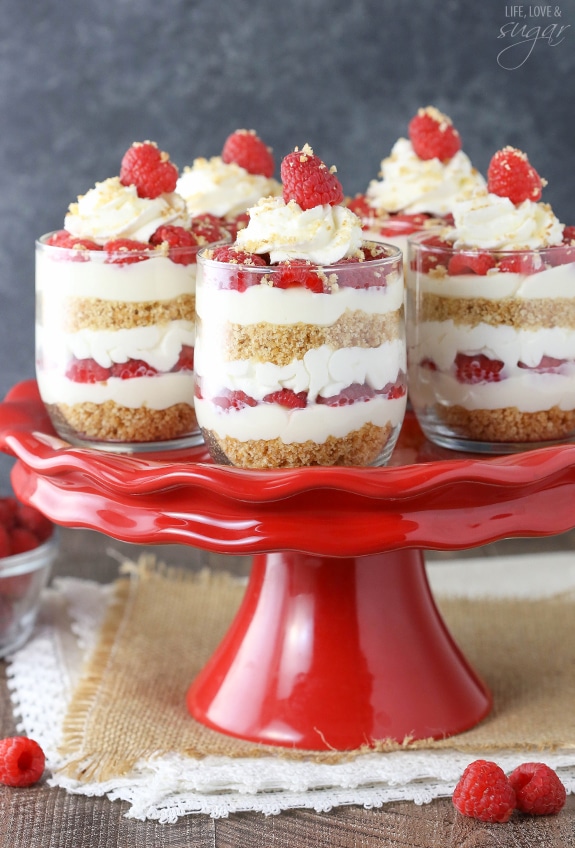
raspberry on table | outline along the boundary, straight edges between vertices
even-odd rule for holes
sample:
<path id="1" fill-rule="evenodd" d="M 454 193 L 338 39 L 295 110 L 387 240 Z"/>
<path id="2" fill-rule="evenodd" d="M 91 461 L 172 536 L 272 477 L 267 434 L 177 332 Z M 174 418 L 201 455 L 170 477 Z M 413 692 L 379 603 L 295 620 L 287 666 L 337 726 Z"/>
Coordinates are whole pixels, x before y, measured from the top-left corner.
<path id="1" fill-rule="evenodd" d="M 0 740 L 0 783 L 14 787 L 27 787 L 37 782 L 42 776 L 45 766 L 45 755 L 39 744 L 33 739 L 22 736 L 4 738 Z"/>
<path id="2" fill-rule="evenodd" d="M 272 178 L 275 168 L 275 164 L 271 148 L 267 146 L 258 136 L 254 130 L 240 129 L 230 135 L 225 141 L 221 156 L 223 161 L 228 164 L 233 162 L 253 175 L 261 175 L 267 178 Z"/>
<path id="3" fill-rule="evenodd" d="M 522 812 L 533 815 L 551 815 L 560 812 L 566 802 L 566 789 L 554 770 L 545 764 L 536 762 L 527 762 L 517 767 L 509 776 L 509 781 L 514 790 L 516 798 L 516 808 Z"/>
<path id="4" fill-rule="evenodd" d="M 450 160 L 461 148 L 461 139 L 450 118 L 431 105 L 419 110 L 409 123 L 408 128 L 408 134 L 416 155 L 421 159 L 426 160 L 436 158 L 444 162 Z"/>
<path id="5" fill-rule="evenodd" d="M 515 792 L 504 772 L 496 763 L 481 759 L 478 759 L 467 766 L 454 791 L 452 800 L 455 807 L 461 814 L 481 821 L 505 823 L 509 820 L 515 807 Z"/>
<path id="6" fill-rule="evenodd" d="M 513 204 L 518 205 L 527 200 L 535 202 L 540 200 L 545 183 L 530 163 L 525 153 L 509 145 L 494 154 L 487 169 L 487 186 L 490 193 L 500 196 L 509 198 Z"/>
<path id="7" fill-rule="evenodd" d="M 283 185 L 283 198 L 287 205 L 293 199 L 304 211 L 319 205 L 338 205 L 344 200 L 344 193 L 340 182 L 335 173 L 335 168 L 328 169 L 321 159 L 314 154 L 312 148 L 306 143 L 301 150 L 297 148 L 291 153 L 284 157 L 281 164 L 281 177 Z"/>
<path id="8" fill-rule="evenodd" d="M 178 168 L 170 161 L 169 154 L 160 150 L 154 142 L 146 141 L 144 142 L 135 142 L 125 153 L 121 163 L 120 174 L 120 181 L 124 186 L 135 185 L 139 197 L 153 199 L 164 193 L 170 193 L 175 191 L 178 175 Z"/>

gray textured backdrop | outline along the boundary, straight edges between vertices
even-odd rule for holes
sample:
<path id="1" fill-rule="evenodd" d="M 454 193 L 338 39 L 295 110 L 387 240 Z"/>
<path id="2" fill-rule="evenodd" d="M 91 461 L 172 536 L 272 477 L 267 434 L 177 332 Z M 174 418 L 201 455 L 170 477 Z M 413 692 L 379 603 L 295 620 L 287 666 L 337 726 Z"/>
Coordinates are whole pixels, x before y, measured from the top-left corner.
<path id="1" fill-rule="evenodd" d="M 274 149 L 276 160 L 307 140 L 328 164 L 334 164 L 347 193 L 363 190 L 418 107 L 433 103 L 451 116 L 475 165 L 484 172 L 493 151 L 508 143 L 522 148 L 549 183 L 544 196 L 564 223 L 575 223 L 574 143 L 575 139 L 575 0 L 550 5 L 528 3 L 518 6 L 494 0 L 186 0 L 0 0 L 0 112 L 2 128 L 0 135 L 0 315 L 0 397 L 16 382 L 34 376 L 34 238 L 62 225 L 67 205 L 97 181 L 117 173 L 124 150 L 135 140 L 155 139 L 181 168 L 197 156 L 219 154 L 224 138 L 237 127 L 254 128 Z M 7 460 L 0 458 L 0 491 L 5 488 Z"/>

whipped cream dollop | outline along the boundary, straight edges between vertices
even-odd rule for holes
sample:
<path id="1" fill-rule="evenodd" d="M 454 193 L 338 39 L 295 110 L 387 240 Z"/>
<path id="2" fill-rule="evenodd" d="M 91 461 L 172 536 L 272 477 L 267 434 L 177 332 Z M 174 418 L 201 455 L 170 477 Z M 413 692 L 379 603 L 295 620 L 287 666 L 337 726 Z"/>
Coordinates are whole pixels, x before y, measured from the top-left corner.
<path id="1" fill-rule="evenodd" d="M 242 167 L 233 162 L 225 163 L 220 156 L 195 159 L 192 166 L 185 167 L 177 182 L 176 191 L 186 200 L 188 211 L 193 215 L 209 213 L 219 217 L 232 218 L 244 212 L 262 197 L 281 194 L 281 185 L 275 180 L 262 175 L 252 174 Z"/>
<path id="2" fill-rule="evenodd" d="M 97 182 L 86 194 L 79 196 L 77 202 L 70 204 L 64 223 L 65 229 L 77 238 L 88 238 L 101 245 L 118 238 L 129 238 L 146 243 L 160 225 L 190 226 L 190 217 L 184 199 L 176 192 L 162 194 L 153 199 L 138 197 L 136 185 L 123 185 L 118 177 L 112 177 L 101 182 Z"/>
<path id="3" fill-rule="evenodd" d="M 304 211 L 293 199 L 286 204 L 282 197 L 265 197 L 249 210 L 250 219 L 246 228 L 238 232 L 236 242 L 238 247 L 251 253 L 269 253 L 271 262 L 276 263 L 292 259 L 305 259 L 319 265 L 331 265 L 356 252 L 362 245 L 362 231 L 361 220 L 349 209 L 340 205 L 319 205 Z"/>
<path id="4" fill-rule="evenodd" d="M 441 216 L 451 213 L 454 201 L 458 198 L 484 186 L 485 181 L 481 174 L 473 167 L 467 155 L 461 150 L 445 163 L 436 158 L 424 160 L 417 156 L 410 140 L 400 137 L 393 147 L 390 156 L 381 161 L 381 180 L 372 180 L 367 189 L 366 196 L 368 203 L 381 214 L 399 212 L 410 214 L 427 213 L 432 215 Z"/>
<path id="5" fill-rule="evenodd" d="M 515 206 L 509 198 L 496 195 L 485 190 L 456 203 L 453 210 L 454 220 L 454 227 L 448 234 L 448 239 L 453 242 L 455 247 L 464 247 L 500 250 L 534 249 L 561 244 L 563 237 L 563 226 L 556 217 L 548 204 L 527 200 Z"/>

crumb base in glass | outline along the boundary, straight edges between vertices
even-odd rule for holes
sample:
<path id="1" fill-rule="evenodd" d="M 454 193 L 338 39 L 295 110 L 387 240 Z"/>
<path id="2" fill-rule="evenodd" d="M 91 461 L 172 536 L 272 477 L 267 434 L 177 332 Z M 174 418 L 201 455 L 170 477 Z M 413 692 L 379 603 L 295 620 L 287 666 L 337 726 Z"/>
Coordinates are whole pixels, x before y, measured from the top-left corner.
<path id="1" fill-rule="evenodd" d="M 176 408 L 161 410 L 129 409 L 114 405 L 115 415 L 105 414 L 104 405 L 90 404 L 91 410 L 86 411 L 84 403 L 81 413 L 74 413 L 75 407 L 68 407 L 56 404 L 47 404 L 46 408 L 55 430 L 60 438 L 76 447 L 92 448 L 115 453 L 135 453 L 176 450 L 202 445 L 203 439 L 194 414 L 188 405 L 179 404 Z M 134 438 L 139 429 L 144 438 Z"/>
<path id="2" fill-rule="evenodd" d="M 556 409 L 533 413 L 523 413 L 515 408 L 467 411 L 462 407 L 444 408 L 440 406 L 429 406 L 417 411 L 418 422 L 427 439 L 438 446 L 457 451 L 463 451 L 494 455 L 505 455 L 575 442 L 575 412 Z M 548 438 L 544 431 L 546 421 Z M 507 430 L 501 424 L 507 422 Z"/>
<path id="3" fill-rule="evenodd" d="M 388 463 L 398 438 L 400 430 L 400 425 L 393 427 L 389 424 L 383 427 L 367 424 L 360 429 L 348 434 L 343 438 L 328 437 L 322 444 L 310 441 L 287 444 L 280 439 L 242 441 L 227 437 L 220 437 L 213 431 L 202 429 L 203 439 L 214 461 L 220 464 L 248 468 L 291 468 L 305 466 L 365 466 L 380 467 Z"/>

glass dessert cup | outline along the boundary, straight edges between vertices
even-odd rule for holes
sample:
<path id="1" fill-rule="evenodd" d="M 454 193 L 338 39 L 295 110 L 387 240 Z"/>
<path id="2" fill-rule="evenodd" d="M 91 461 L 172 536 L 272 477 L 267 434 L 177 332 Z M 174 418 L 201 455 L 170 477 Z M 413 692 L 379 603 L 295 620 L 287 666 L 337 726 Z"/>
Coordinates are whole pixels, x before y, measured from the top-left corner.
<path id="1" fill-rule="evenodd" d="M 196 362 L 196 414 L 207 446 L 214 462 L 248 468 L 276 468 L 312 465 L 385 465 L 398 438 L 406 407 L 406 371 L 402 259 L 400 251 L 392 246 L 372 245 L 378 257 L 360 262 L 349 260 L 323 267 L 303 264 L 245 265 L 214 260 L 205 249 L 198 254 Z"/>
<path id="2" fill-rule="evenodd" d="M 425 214 L 391 214 L 387 217 L 367 216 L 362 218 L 363 230 L 366 239 L 379 243 L 386 243 L 396 246 L 402 251 L 405 269 L 408 259 L 408 240 L 410 236 L 422 232 L 429 233 L 446 226 L 449 220 Z"/>
<path id="3" fill-rule="evenodd" d="M 533 250 L 487 251 L 456 249 L 434 238 L 427 244 L 428 235 L 418 235 L 409 238 L 409 256 L 406 273 L 409 398 L 422 429 L 429 440 L 445 448 L 491 454 L 504 454 L 572 442 L 575 431 L 575 248 L 568 244 Z"/>
<path id="4" fill-rule="evenodd" d="M 46 244 L 49 234 L 36 241 L 36 372 L 40 393 L 58 435 L 73 445 L 123 452 L 184 448 L 202 441 L 194 410 L 193 360 L 195 340 L 195 295 L 196 255 L 200 247 L 178 247 L 109 252 L 105 250 L 70 249 Z"/>
<path id="5" fill-rule="evenodd" d="M 19 648 L 27 641 L 31 634 L 37 617 L 42 592 L 48 581 L 52 564 L 58 552 L 58 535 L 55 528 L 48 539 L 33 549 L 17 554 L 0 558 L 0 657 L 5 657 Z"/>

